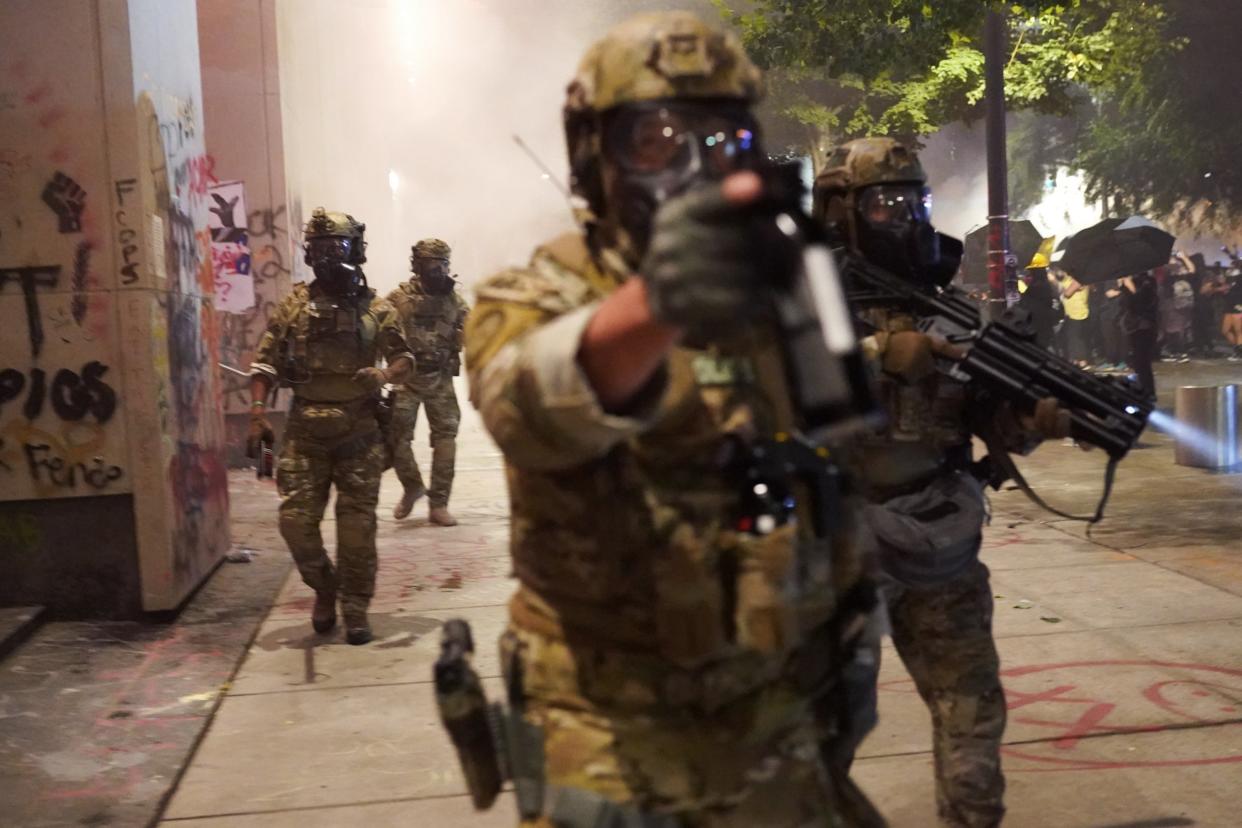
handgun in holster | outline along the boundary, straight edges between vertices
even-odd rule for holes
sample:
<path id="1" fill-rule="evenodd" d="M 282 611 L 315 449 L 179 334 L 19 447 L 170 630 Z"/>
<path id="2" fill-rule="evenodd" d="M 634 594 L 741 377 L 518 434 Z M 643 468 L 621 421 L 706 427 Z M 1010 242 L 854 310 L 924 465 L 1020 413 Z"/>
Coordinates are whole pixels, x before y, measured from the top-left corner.
<path id="1" fill-rule="evenodd" d="M 394 423 L 396 396 L 398 392 L 395 388 L 385 388 L 376 393 L 374 409 L 374 415 L 379 429 L 381 444 L 384 449 L 384 471 L 392 467 L 397 447 L 398 436 L 395 432 Z"/>
<path id="2" fill-rule="evenodd" d="M 470 625 L 462 619 L 451 619 L 443 627 L 440 655 L 434 667 L 435 695 L 442 722 L 454 745 L 475 810 L 486 810 L 493 804 L 505 781 L 512 781 L 519 812 L 524 819 L 532 819 L 543 814 L 544 781 L 543 776 L 544 759 L 541 729 L 527 722 L 522 714 L 520 669 L 509 672 L 509 705 L 488 702 L 479 678 L 472 665 L 474 646 Z"/>

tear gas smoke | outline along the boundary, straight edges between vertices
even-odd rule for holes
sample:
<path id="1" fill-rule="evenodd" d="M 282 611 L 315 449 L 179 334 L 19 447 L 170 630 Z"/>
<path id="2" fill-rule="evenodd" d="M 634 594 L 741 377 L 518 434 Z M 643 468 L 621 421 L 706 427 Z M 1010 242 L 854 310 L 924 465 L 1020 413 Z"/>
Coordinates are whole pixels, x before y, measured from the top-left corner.
<path id="1" fill-rule="evenodd" d="M 443 237 L 453 247 L 453 268 L 468 285 L 506 266 L 524 264 L 534 246 L 573 227 L 564 198 L 511 138 L 518 134 L 560 181 L 568 177 L 560 114 L 565 89 L 585 48 L 620 20 L 643 10 L 685 8 L 719 19 L 709 1 L 635 0 L 621 4 L 602 0 L 283 0 L 278 7 L 280 75 L 291 228 L 318 206 L 349 212 L 367 225 L 368 282 L 384 293 L 408 277 L 409 248 L 418 238 Z"/>

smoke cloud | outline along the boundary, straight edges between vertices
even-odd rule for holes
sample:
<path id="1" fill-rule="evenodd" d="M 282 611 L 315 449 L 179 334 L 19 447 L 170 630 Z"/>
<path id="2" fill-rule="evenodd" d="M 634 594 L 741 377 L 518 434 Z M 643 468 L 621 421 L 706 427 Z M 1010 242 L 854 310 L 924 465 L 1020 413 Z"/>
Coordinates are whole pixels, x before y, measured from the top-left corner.
<path id="1" fill-rule="evenodd" d="M 346 211 L 367 224 L 369 281 L 383 293 L 408 277 L 409 246 L 422 237 L 442 237 L 453 247 L 453 268 L 468 285 L 506 266 L 525 263 L 535 245 L 573 227 L 564 198 L 511 139 L 517 133 L 563 182 L 568 168 L 559 117 L 565 89 L 585 49 L 616 23 L 639 11 L 685 7 L 710 17 L 716 14 L 709 2 L 609 2 L 605 0 L 284 0 L 278 9 L 281 86 L 291 220 L 295 227 L 317 206 Z"/>

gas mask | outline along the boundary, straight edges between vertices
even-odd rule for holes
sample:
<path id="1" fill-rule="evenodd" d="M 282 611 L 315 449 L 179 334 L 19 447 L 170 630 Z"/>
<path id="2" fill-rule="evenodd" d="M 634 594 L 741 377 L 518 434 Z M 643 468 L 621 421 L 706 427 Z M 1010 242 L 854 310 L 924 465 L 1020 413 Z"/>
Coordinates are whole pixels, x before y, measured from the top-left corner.
<path id="1" fill-rule="evenodd" d="M 962 258 L 963 246 L 960 241 L 936 231 L 931 223 L 931 193 L 924 185 L 914 183 L 872 185 L 857 192 L 855 206 L 858 250 L 868 261 L 904 279 L 927 286 L 940 287 L 947 285 L 957 271 Z"/>
<path id="2" fill-rule="evenodd" d="M 431 295 L 446 295 L 452 290 L 455 282 L 449 271 L 449 263 L 446 259 L 438 258 L 411 256 L 411 271 L 417 275 L 419 284 L 425 292 Z"/>
<path id="3" fill-rule="evenodd" d="M 317 281 L 328 294 L 339 296 L 353 295 L 364 279 L 361 269 L 355 265 L 349 263 L 358 253 L 353 246 L 358 243 L 354 238 L 335 236 L 321 236 L 308 239 L 305 244 L 305 261 L 311 266 Z"/>
<path id="4" fill-rule="evenodd" d="M 757 124 L 746 105 L 731 101 L 693 100 L 668 100 L 622 106 L 606 114 L 603 133 L 603 156 L 612 169 L 612 182 L 607 198 L 613 218 L 630 239 L 635 257 L 641 257 L 649 244 L 653 217 L 662 203 L 700 182 L 721 180 L 733 172 L 758 167 L 763 158 L 759 145 Z"/>

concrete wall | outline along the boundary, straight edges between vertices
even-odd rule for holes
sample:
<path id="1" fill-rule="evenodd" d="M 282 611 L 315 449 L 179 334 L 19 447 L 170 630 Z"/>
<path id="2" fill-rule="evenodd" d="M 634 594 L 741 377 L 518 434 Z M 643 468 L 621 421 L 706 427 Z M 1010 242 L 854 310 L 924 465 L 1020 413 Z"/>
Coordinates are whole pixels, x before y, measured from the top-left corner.
<path id="1" fill-rule="evenodd" d="M 207 148 L 215 163 L 214 171 L 221 181 L 240 181 L 244 184 L 246 242 L 251 252 L 250 270 L 255 292 L 254 306 L 245 311 L 220 314 L 222 362 L 246 371 L 253 360 L 253 352 L 278 302 L 289 293 L 294 259 L 299 258 L 297 222 L 290 222 L 286 193 L 279 71 L 277 58 L 275 0 L 212 0 L 198 3 L 198 17 Z M 243 462 L 241 455 L 249 410 L 249 380 L 234 374 L 221 372 L 231 462 Z"/>
<path id="2" fill-rule="evenodd" d="M 6 276 L 0 299 L 0 437 L 0 557 L 7 571 L 0 588 L 2 603 L 44 603 L 67 615 L 122 615 L 176 607 L 220 558 L 227 546 L 227 492 L 221 455 L 222 429 L 214 367 L 219 343 L 206 238 L 205 186 L 213 176 L 203 142 L 195 5 L 192 0 L 6 0 L 0 7 L 0 267 Z M 107 601 L 86 585 L 113 584 Z"/>

